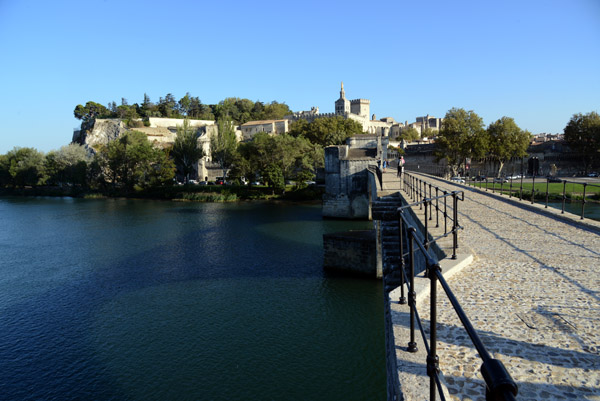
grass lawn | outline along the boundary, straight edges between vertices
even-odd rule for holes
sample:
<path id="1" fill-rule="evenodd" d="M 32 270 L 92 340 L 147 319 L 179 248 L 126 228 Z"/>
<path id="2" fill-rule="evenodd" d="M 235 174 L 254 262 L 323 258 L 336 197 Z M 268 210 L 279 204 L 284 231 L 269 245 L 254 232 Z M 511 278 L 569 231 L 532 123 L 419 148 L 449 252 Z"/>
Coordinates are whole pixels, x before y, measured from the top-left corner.
<path id="1" fill-rule="evenodd" d="M 565 187 L 564 183 L 548 183 L 545 181 L 535 183 L 535 198 L 544 198 L 548 190 L 549 197 L 553 199 L 562 199 L 563 190 L 566 194 L 567 199 L 581 199 L 583 195 L 584 185 L 579 183 L 568 182 Z M 588 184 L 585 189 L 586 199 L 595 199 L 600 200 L 600 185 L 596 185 Z M 511 182 L 502 184 L 489 182 L 487 184 L 488 191 L 493 190 L 507 194 L 511 191 Z M 531 193 L 533 185 L 532 183 L 523 183 L 523 197 L 531 197 Z M 512 183 L 512 194 L 518 196 L 520 190 L 521 184 L 520 180 L 514 180 Z M 486 188 L 486 182 L 475 182 L 474 184 L 470 182 L 470 185 L 481 188 Z"/>

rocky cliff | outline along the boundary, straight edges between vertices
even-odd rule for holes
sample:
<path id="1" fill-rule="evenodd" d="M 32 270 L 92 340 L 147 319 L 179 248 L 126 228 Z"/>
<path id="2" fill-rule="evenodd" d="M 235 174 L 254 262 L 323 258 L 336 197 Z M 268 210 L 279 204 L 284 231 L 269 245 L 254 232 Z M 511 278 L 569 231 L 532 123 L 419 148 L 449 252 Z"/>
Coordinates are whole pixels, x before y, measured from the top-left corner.
<path id="1" fill-rule="evenodd" d="M 93 128 L 90 130 L 82 130 L 74 132 L 72 142 L 84 145 L 86 148 L 97 149 L 99 145 L 104 145 L 117 138 L 127 130 L 121 120 L 113 119 L 96 119 Z"/>

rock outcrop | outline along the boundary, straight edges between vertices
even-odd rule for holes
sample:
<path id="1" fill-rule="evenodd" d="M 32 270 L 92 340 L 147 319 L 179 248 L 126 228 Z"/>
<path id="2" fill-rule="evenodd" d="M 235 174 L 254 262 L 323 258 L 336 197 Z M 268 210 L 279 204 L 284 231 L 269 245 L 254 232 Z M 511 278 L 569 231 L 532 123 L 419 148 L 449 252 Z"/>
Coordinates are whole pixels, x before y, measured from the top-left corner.
<path id="1" fill-rule="evenodd" d="M 85 130 L 75 131 L 73 137 L 72 142 L 78 143 L 85 146 L 87 148 L 96 149 L 101 145 L 105 145 L 117 138 L 127 130 L 121 120 L 115 119 L 96 119 L 93 128 L 90 130 Z"/>

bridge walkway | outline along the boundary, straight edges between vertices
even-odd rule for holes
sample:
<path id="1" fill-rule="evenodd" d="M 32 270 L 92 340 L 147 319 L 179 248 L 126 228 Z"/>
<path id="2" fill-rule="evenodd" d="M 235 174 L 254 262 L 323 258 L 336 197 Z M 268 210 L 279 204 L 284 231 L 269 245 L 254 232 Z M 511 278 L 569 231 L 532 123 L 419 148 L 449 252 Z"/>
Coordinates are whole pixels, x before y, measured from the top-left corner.
<path id="1" fill-rule="evenodd" d="M 459 234 L 460 251 L 474 255 L 474 261 L 447 280 L 492 356 L 502 360 L 519 386 L 519 400 L 600 400 L 600 224 L 579 225 L 579 217 L 573 215 L 573 221 L 563 221 L 502 197 L 431 177 L 431 182 L 448 190 L 465 190 L 465 201 L 459 203 L 459 223 L 465 228 Z M 438 299 L 438 354 L 445 383 L 452 399 L 485 401 L 485 384 L 479 371 L 481 362 L 446 297 L 442 294 Z M 428 393 L 419 387 L 421 382 L 428 383 L 424 358 L 417 364 L 406 350 L 408 340 L 405 336 L 408 306 L 392 302 L 392 310 L 398 369 L 405 377 L 401 382 L 404 399 L 424 399 Z M 419 299 L 419 310 L 426 327 L 429 323 L 429 296 Z M 384 176 L 384 191 L 386 179 L 393 182 L 393 174 Z M 407 386 L 407 374 L 415 383 Z"/>

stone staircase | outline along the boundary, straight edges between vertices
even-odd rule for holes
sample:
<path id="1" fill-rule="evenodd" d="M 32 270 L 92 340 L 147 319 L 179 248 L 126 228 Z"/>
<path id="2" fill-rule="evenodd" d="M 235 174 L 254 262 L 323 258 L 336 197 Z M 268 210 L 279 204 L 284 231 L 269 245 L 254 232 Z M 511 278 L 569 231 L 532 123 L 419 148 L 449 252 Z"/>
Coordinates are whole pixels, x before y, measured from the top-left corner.
<path id="1" fill-rule="evenodd" d="M 401 263 L 401 258 L 399 246 L 399 238 L 398 207 L 402 206 L 400 195 L 397 192 L 392 194 L 378 197 L 372 204 L 372 219 L 380 221 L 381 240 L 382 252 L 382 260 L 383 280 L 386 292 L 392 291 L 400 285 L 401 281 L 400 271 Z"/>

